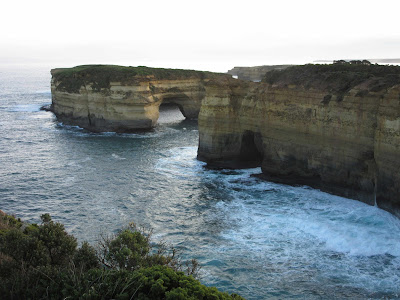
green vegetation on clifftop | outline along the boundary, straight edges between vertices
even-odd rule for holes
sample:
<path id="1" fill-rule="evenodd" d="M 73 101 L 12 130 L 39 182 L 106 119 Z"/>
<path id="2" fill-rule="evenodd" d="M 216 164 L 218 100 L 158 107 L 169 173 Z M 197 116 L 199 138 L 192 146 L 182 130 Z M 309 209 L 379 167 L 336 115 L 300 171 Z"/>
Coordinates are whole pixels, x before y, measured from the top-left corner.
<path id="1" fill-rule="evenodd" d="M 53 79 L 57 84 L 56 90 L 72 93 L 78 93 L 81 86 L 84 86 L 90 84 L 94 90 L 99 91 L 104 88 L 110 88 L 110 82 L 119 82 L 122 84 L 134 84 L 148 77 L 158 80 L 171 80 L 195 78 L 203 79 L 215 76 L 226 76 L 226 74 L 222 74 L 200 71 L 191 70 L 173 69 L 153 68 L 142 66 L 135 67 L 129 66 L 130 67 L 113 65 L 84 65 L 71 68 L 52 69 L 52 73 Z"/>
<path id="2" fill-rule="evenodd" d="M 316 65 L 310 64 L 306 65 L 289 67 L 283 70 L 273 70 L 266 73 L 262 81 L 271 84 L 280 86 L 291 85 L 297 85 L 305 87 L 307 89 L 311 88 L 323 90 L 336 94 L 342 95 L 348 92 L 354 87 L 359 86 L 364 95 L 370 92 L 378 92 L 389 88 L 400 83 L 400 67 L 396 66 L 376 65 L 372 65 L 367 62 L 353 63 L 348 63 L 340 61 L 333 64 L 326 64 Z"/>
<path id="3" fill-rule="evenodd" d="M 208 287 L 203 285 L 191 275 L 195 275 L 197 267 L 196 262 L 192 260 L 191 264 L 182 264 L 173 249 L 169 249 L 162 243 L 155 244 L 150 242 L 151 232 L 138 228 L 133 224 L 111 237 L 102 237 L 97 250 L 85 241 L 79 248 L 76 238 L 66 232 L 62 224 L 52 221 L 48 214 L 42 215 L 42 224 L 27 224 L 0 211 L 0 299 L 159 299 L 235 299 L 239 300 L 243 298 L 235 294 L 230 295 L 219 291 L 213 287 Z M 180 270 L 185 269 L 188 276 Z"/>

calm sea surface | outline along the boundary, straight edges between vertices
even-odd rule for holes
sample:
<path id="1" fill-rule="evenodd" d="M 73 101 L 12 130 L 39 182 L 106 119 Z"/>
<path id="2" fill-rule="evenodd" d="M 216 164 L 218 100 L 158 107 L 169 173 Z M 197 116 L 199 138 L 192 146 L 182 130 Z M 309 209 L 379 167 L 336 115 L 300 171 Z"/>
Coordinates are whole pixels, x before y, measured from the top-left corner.
<path id="1" fill-rule="evenodd" d="M 238 293 L 249 299 L 331 299 L 400 298 L 400 220 L 386 212 L 359 202 L 337 197 L 306 187 L 293 187 L 266 182 L 249 176 L 262 172 L 258 169 L 213 171 L 205 169 L 203 163 L 196 160 L 198 133 L 196 121 L 184 121 L 179 111 L 168 109 L 162 113 L 161 123 L 153 132 L 141 134 L 90 133 L 77 127 L 65 126 L 57 121 L 53 114 L 39 110 L 40 106 L 51 102 L 49 68 L 0 67 L 0 209 L 29 221 L 38 222 L 41 214 L 49 212 L 56 221 L 64 223 L 68 231 L 82 240 L 96 241 L 100 233 L 112 233 L 132 221 L 153 228 L 157 240 L 164 239 L 181 250 L 185 258 L 197 258 L 202 265 L 202 282 L 225 291 Z"/>

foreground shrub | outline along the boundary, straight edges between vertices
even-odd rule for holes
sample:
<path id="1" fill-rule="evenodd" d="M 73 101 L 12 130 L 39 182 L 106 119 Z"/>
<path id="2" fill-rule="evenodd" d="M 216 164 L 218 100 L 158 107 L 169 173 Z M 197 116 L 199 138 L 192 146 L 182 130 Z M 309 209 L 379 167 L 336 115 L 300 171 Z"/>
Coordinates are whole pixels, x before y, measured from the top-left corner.
<path id="1" fill-rule="evenodd" d="M 207 287 L 203 285 L 197 280 L 190 276 L 185 275 L 183 272 L 177 272 L 166 266 L 155 266 L 148 268 L 143 268 L 133 272 L 125 270 L 114 270 L 94 269 L 86 273 L 81 285 L 77 289 L 77 285 L 70 286 L 69 290 L 65 290 L 64 294 L 74 298 L 89 299 L 244 299 L 239 296 L 234 294 L 230 295 L 223 293 L 212 287 Z"/>
<path id="2" fill-rule="evenodd" d="M 133 223 L 114 236 L 102 238 L 97 251 L 85 241 L 79 248 L 76 238 L 66 232 L 62 224 L 52 221 L 50 216 L 46 214 L 41 217 L 42 221 L 41 225 L 31 224 L 25 224 L 15 218 L 5 215 L 0 215 L 0 291 L 1 299 L 243 299 L 239 295 L 223 293 L 214 288 L 204 286 L 192 276 L 188 276 L 182 272 L 183 266 L 176 254 L 175 250 L 167 247 L 165 243 L 151 244 L 151 231 L 139 230 Z M 191 264 L 186 265 L 188 275 L 196 275 L 198 264 L 194 259 Z"/>

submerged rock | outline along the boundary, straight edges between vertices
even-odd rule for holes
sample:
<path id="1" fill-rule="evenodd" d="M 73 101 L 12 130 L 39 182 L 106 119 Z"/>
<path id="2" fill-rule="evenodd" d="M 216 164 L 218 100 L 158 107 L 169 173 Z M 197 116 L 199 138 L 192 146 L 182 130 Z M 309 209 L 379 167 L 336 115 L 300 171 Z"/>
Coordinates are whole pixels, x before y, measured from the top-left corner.
<path id="1" fill-rule="evenodd" d="M 44 105 L 40 107 L 40 110 L 44 111 L 48 111 L 53 112 L 53 109 L 51 104 L 47 104 L 49 105 Z"/>

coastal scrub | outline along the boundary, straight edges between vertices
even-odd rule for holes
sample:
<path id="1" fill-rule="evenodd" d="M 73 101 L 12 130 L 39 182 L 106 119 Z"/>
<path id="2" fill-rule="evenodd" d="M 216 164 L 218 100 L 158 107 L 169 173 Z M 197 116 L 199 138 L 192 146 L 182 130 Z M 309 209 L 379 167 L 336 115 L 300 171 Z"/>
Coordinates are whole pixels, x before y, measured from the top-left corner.
<path id="1" fill-rule="evenodd" d="M 161 299 L 244 299 L 236 294 L 231 295 L 219 291 L 215 288 L 204 286 L 191 275 L 196 275 L 197 264 L 182 264 L 174 251 L 170 251 L 163 243 L 155 244 L 151 242 L 151 231 L 145 231 L 137 227 L 133 223 L 115 235 L 102 238 L 97 250 L 85 241 L 79 248 L 76 238 L 66 232 L 62 223 L 54 222 L 48 214 L 41 215 L 42 224 L 27 224 L 18 219 L 2 213 L 0 217 L 0 294 L 3 299 Z M 187 266 L 188 276 L 182 271 Z"/>

